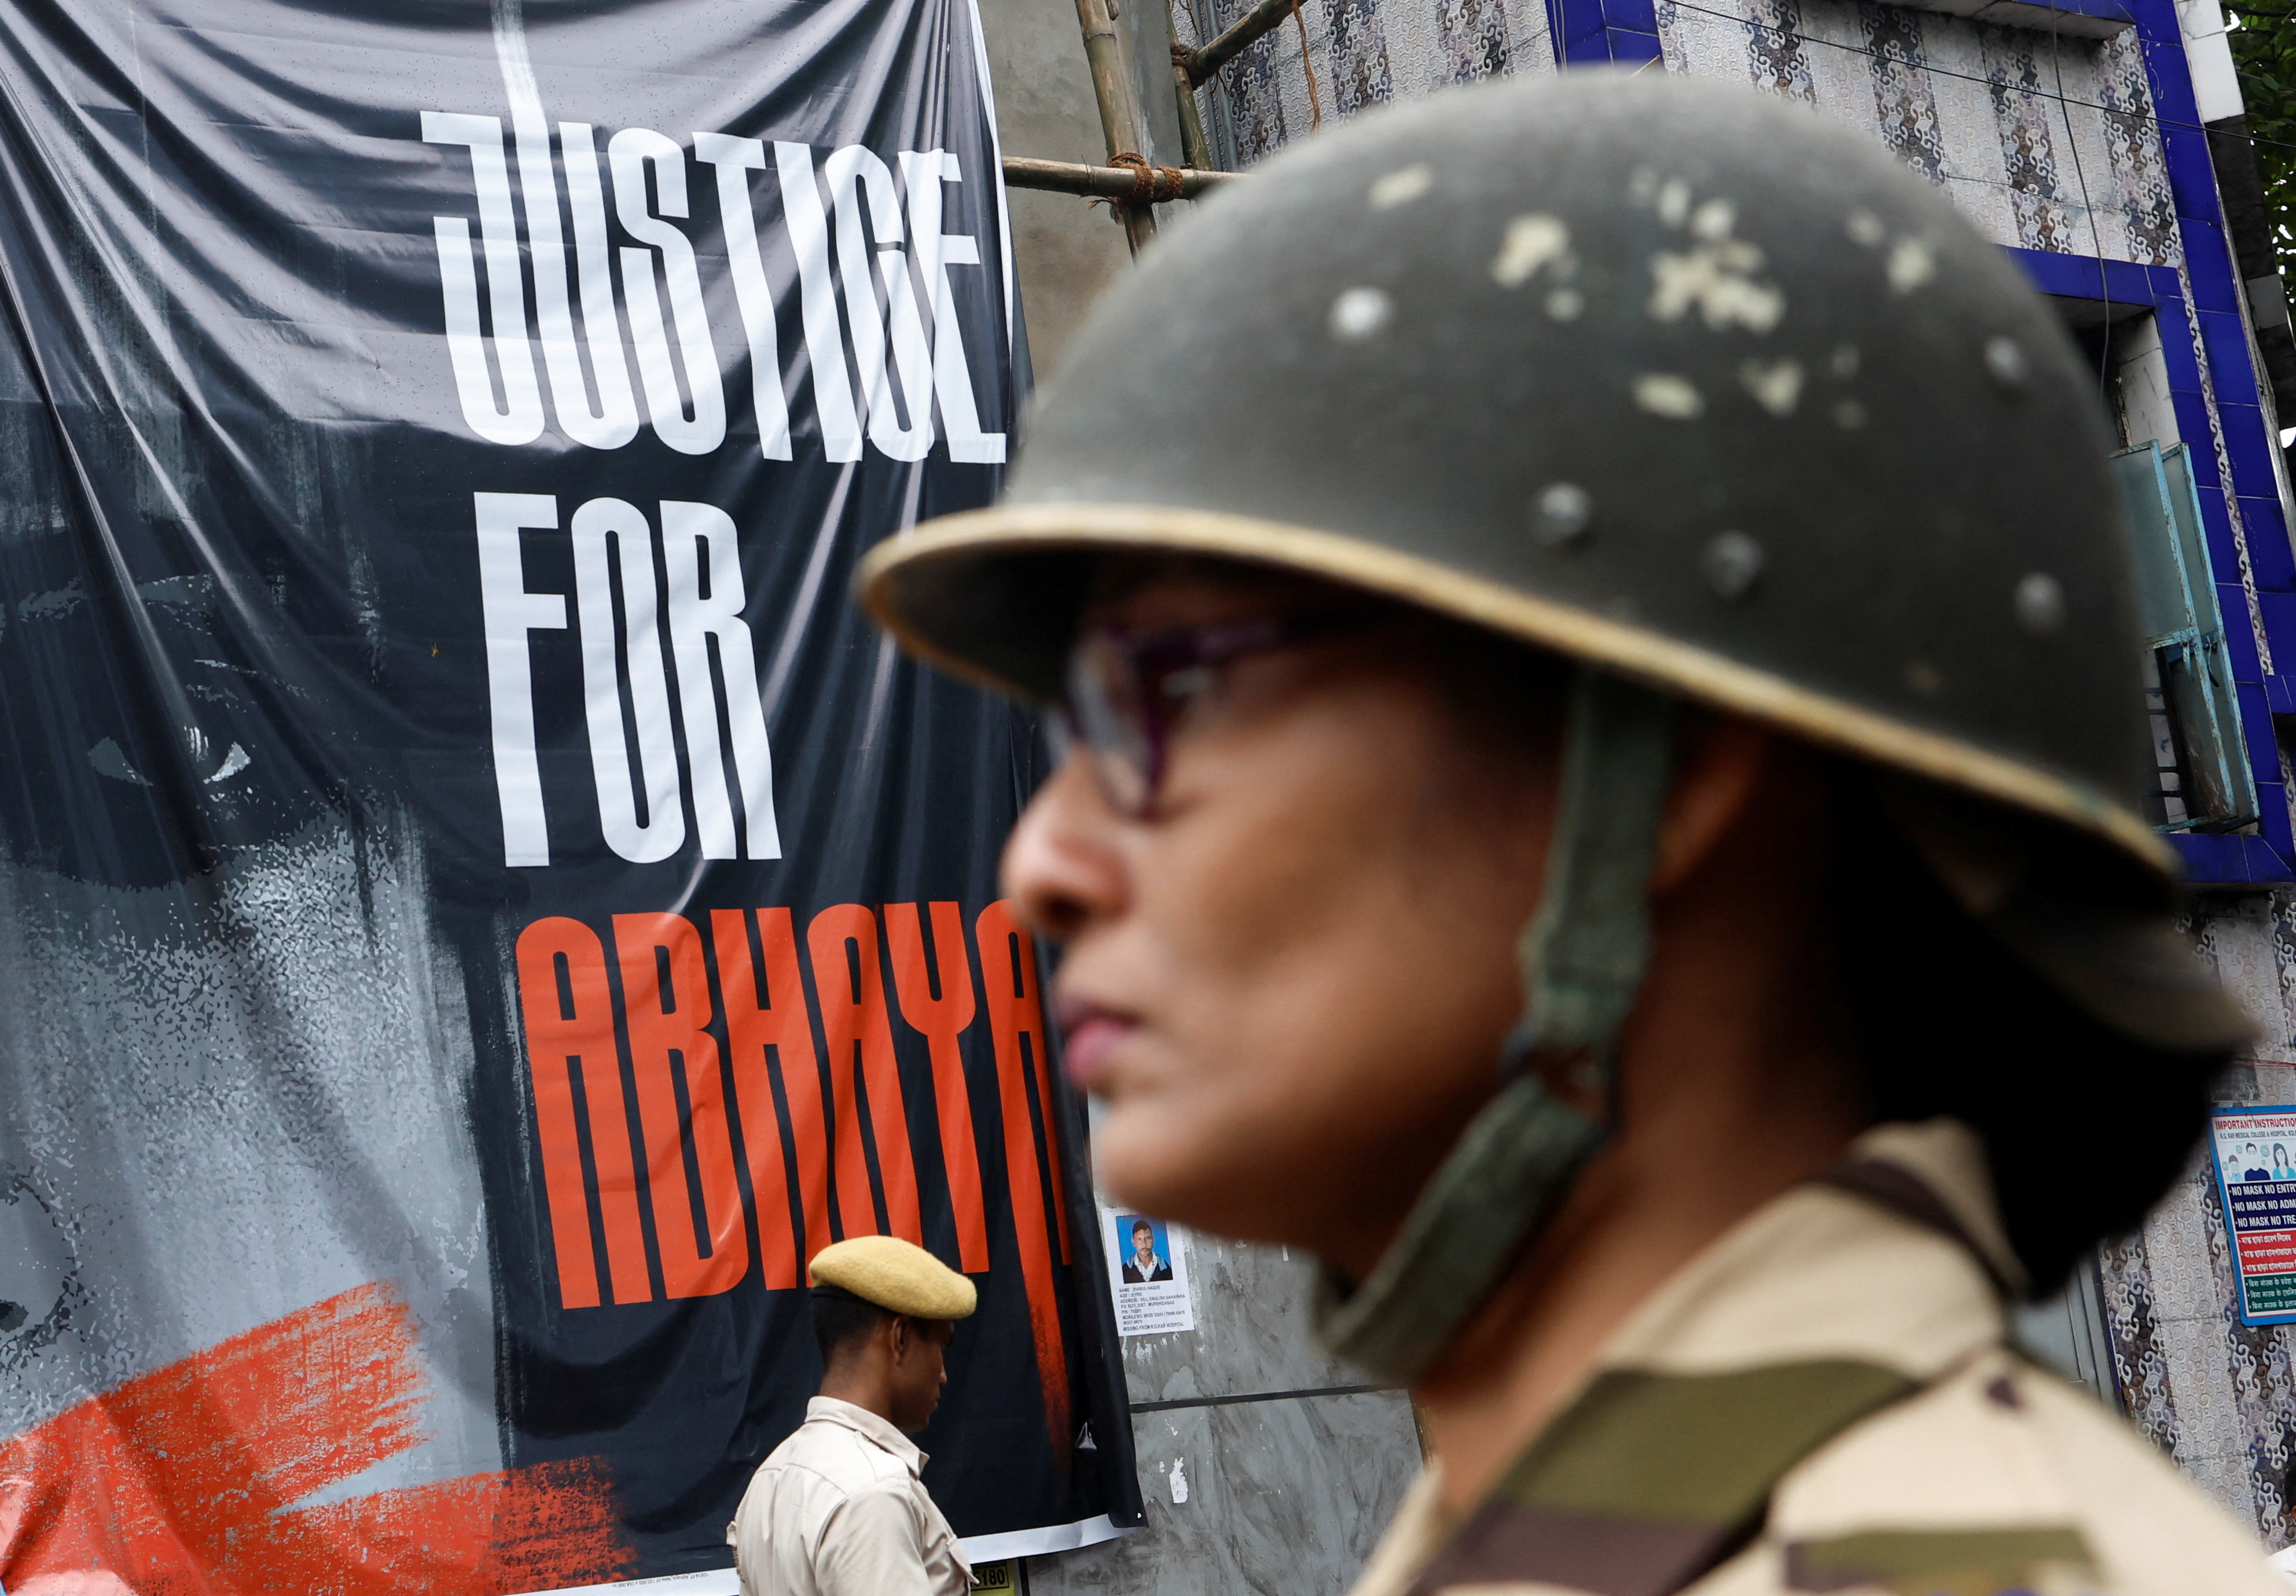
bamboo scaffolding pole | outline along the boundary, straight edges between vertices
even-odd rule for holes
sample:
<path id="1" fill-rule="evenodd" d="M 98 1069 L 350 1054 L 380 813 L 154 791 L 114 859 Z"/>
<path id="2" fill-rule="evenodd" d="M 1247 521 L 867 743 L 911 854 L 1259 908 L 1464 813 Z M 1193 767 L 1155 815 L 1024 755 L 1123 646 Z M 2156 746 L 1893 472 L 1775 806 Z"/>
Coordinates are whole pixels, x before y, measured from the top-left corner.
<path id="1" fill-rule="evenodd" d="M 1213 160 L 1195 95 L 1196 85 L 1190 76 L 1188 48 L 1176 43 L 1170 47 L 1177 99 L 1177 110 L 1184 157 L 1191 168 L 1204 170 L 1213 168 Z"/>
<path id="2" fill-rule="evenodd" d="M 1107 199 L 1122 205 L 1134 202 L 1146 187 L 1148 198 L 1136 201 L 1142 205 L 1180 198 L 1194 199 L 1209 189 L 1237 179 L 1238 173 L 1192 168 L 1143 168 L 1128 167 L 1103 167 L 1008 156 L 1002 160 L 1004 181 L 1010 186 Z"/>
<path id="3" fill-rule="evenodd" d="M 1114 22 L 1118 0 L 1075 0 L 1111 167 L 1119 156 L 1131 155 L 1136 160 L 1141 121 L 1134 103 Z M 1135 256 L 1155 234 L 1156 224 L 1152 205 L 1122 203 L 1114 207 Z"/>
<path id="4" fill-rule="evenodd" d="M 1260 0 L 1259 4 L 1231 27 L 1198 48 L 1182 53 L 1176 50 L 1176 59 L 1192 87 L 1208 82 L 1229 60 L 1294 14 L 1295 0 Z"/>

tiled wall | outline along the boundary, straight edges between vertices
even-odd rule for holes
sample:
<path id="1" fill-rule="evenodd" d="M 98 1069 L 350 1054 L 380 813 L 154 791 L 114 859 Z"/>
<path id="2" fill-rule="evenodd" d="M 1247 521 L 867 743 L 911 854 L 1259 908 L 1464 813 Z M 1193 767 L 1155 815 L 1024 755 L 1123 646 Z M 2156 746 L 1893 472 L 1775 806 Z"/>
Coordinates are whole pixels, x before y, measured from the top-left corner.
<path id="1" fill-rule="evenodd" d="M 1282 26 L 1247 49 L 1222 72 L 1223 89 L 1199 88 L 1199 106 L 1208 123 L 1226 126 L 1234 165 L 1248 166 L 1288 141 L 1312 131 L 1317 117 L 1340 118 L 1390 100 L 1414 98 L 1446 87 L 1497 76 L 1554 73 L 1556 67 L 1545 0 L 1301 0 L 1298 21 Z M 1170 0 L 1175 36 L 1192 45 L 1231 25 L 1252 7 L 1253 0 Z M 1302 31 L 1308 43 L 1303 67 Z"/>
<path id="2" fill-rule="evenodd" d="M 1987 235 L 2005 245 L 2168 265 L 2177 245 L 2175 213 L 2161 150 L 2153 131 L 2141 48 L 2133 32 L 2106 42 L 1988 26 L 1898 6 L 1844 4 L 1841 0 L 1660 0 L 1655 9 L 1668 70 L 1703 78 L 1745 80 L 1804 102 L 1884 146 L 1947 191 Z"/>
<path id="3" fill-rule="evenodd" d="M 2296 1540 L 2289 1480 L 2296 1453 L 2296 1334 L 2286 1329 L 2241 1325 L 2219 1193 L 2205 1160 L 2197 1158 L 2136 1237 L 2105 1250 L 2102 1262 L 2103 1298 L 2122 1399 L 2131 1418 L 2228 1508 L 2254 1521 L 2266 1542 L 2276 1550 Z M 2210 900 L 2195 918 L 2203 949 L 2263 1029 L 2251 1060 L 2230 1070 L 2218 1094 L 2226 1103 L 2296 1103 L 2296 894 L 2276 891 Z"/>
<path id="4" fill-rule="evenodd" d="M 1986 26 L 1901 7 L 1822 0 L 1659 0 L 1654 11 L 1667 70 L 1749 82 L 1805 102 L 1886 145 L 1946 187 L 1987 233 L 2004 244 L 2168 265 L 2177 247 L 2175 209 L 2136 34 L 2102 41 Z M 1297 27 L 1279 27 L 1226 70 L 1222 91 L 1199 91 L 1204 111 L 1231 119 L 1238 162 L 1246 165 L 1309 129 L 1317 105 L 1326 118 L 1492 76 L 1555 71 L 1548 12 L 1542 0 L 1302 0 L 1306 62 Z M 1175 30 L 1191 42 L 1238 19 L 1250 0 L 1175 0 Z"/>

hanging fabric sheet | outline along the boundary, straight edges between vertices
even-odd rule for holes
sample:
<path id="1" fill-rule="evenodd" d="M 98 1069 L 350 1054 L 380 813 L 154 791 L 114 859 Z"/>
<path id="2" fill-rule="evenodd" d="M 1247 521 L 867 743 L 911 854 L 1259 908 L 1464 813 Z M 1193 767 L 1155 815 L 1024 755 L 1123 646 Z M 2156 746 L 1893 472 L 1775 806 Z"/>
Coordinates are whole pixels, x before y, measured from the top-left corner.
<path id="1" fill-rule="evenodd" d="M 1012 709 L 898 660 L 844 599 L 858 552 L 916 520 L 991 499 L 1024 381 L 984 55 L 968 0 L 0 0 L 0 1584 L 86 1592 L 531 1592 L 673 1574 L 727 1589 L 725 1526 L 754 1466 L 799 1421 L 819 1371 L 802 1288 L 806 1258 L 838 1236 L 885 1232 L 923 1243 L 978 1281 L 983 1307 L 955 1340 L 925 1481 L 978 1555 L 1058 1549 L 1139 1520 L 1075 1104 L 1057 1081 L 1032 944 L 994 888 L 998 845 L 1037 773 L 1033 729 Z"/>

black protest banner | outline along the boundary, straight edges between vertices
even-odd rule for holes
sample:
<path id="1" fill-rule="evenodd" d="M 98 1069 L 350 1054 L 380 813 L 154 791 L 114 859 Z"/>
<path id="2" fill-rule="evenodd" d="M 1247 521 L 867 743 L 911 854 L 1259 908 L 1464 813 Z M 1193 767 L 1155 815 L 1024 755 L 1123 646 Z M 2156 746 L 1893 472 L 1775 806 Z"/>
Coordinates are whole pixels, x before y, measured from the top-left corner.
<path id="1" fill-rule="evenodd" d="M 983 1308 L 958 1336 L 925 1478 L 961 1535 L 997 1553 L 1072 1544 L 1138 1518 L 1073 1101 L 1057 1080 L 1031 941 L 994 888 L 1000 840 L 1037 773 L 1034 733 L 1013 709 L 901 662 L 843 599 L 858 552 L 908 523 L 993 496 L 1017 409 L 1017 314 L 978 20 L 964 0 L 392 0 L 302 7 L 270 0 L 4 0 L 0 70 L 0 1583 L 101 1571 L 135 1590 L 543 1590 L 725 1567 L 725 1526 L 755 1463 L 798 1422 L 818 1371 L 801 1289 L 807 1258 L 842 1234 L 905 1235 L 975 1278 Z"/>

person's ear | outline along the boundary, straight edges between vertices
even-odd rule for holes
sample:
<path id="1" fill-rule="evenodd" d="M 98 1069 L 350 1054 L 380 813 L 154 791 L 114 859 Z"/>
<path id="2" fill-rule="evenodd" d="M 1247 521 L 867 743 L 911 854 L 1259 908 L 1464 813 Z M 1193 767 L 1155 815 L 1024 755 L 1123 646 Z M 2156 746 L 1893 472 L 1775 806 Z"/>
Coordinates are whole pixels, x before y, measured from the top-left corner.
<path id="1" fill-rule="evenodd" d="M 914 1331 L 913 1322 L 907 1315 L 895 1314 L 890 1316 L 888 1345 L 891 1361 L 897 1366 L 905 1362 L 908 1354 Z"/>
<path id="2" fill-rule="evenodd" d="M 1675 777 L 1660 823 L 1650 881 L 1652 894 L 1662 896 L 1693 875 L 1723 837 L 1738 823 L 1760 787 L 1779 740 L 1769 728 L 1742 717 L 1718 713 L 1685 716 Z"/>

